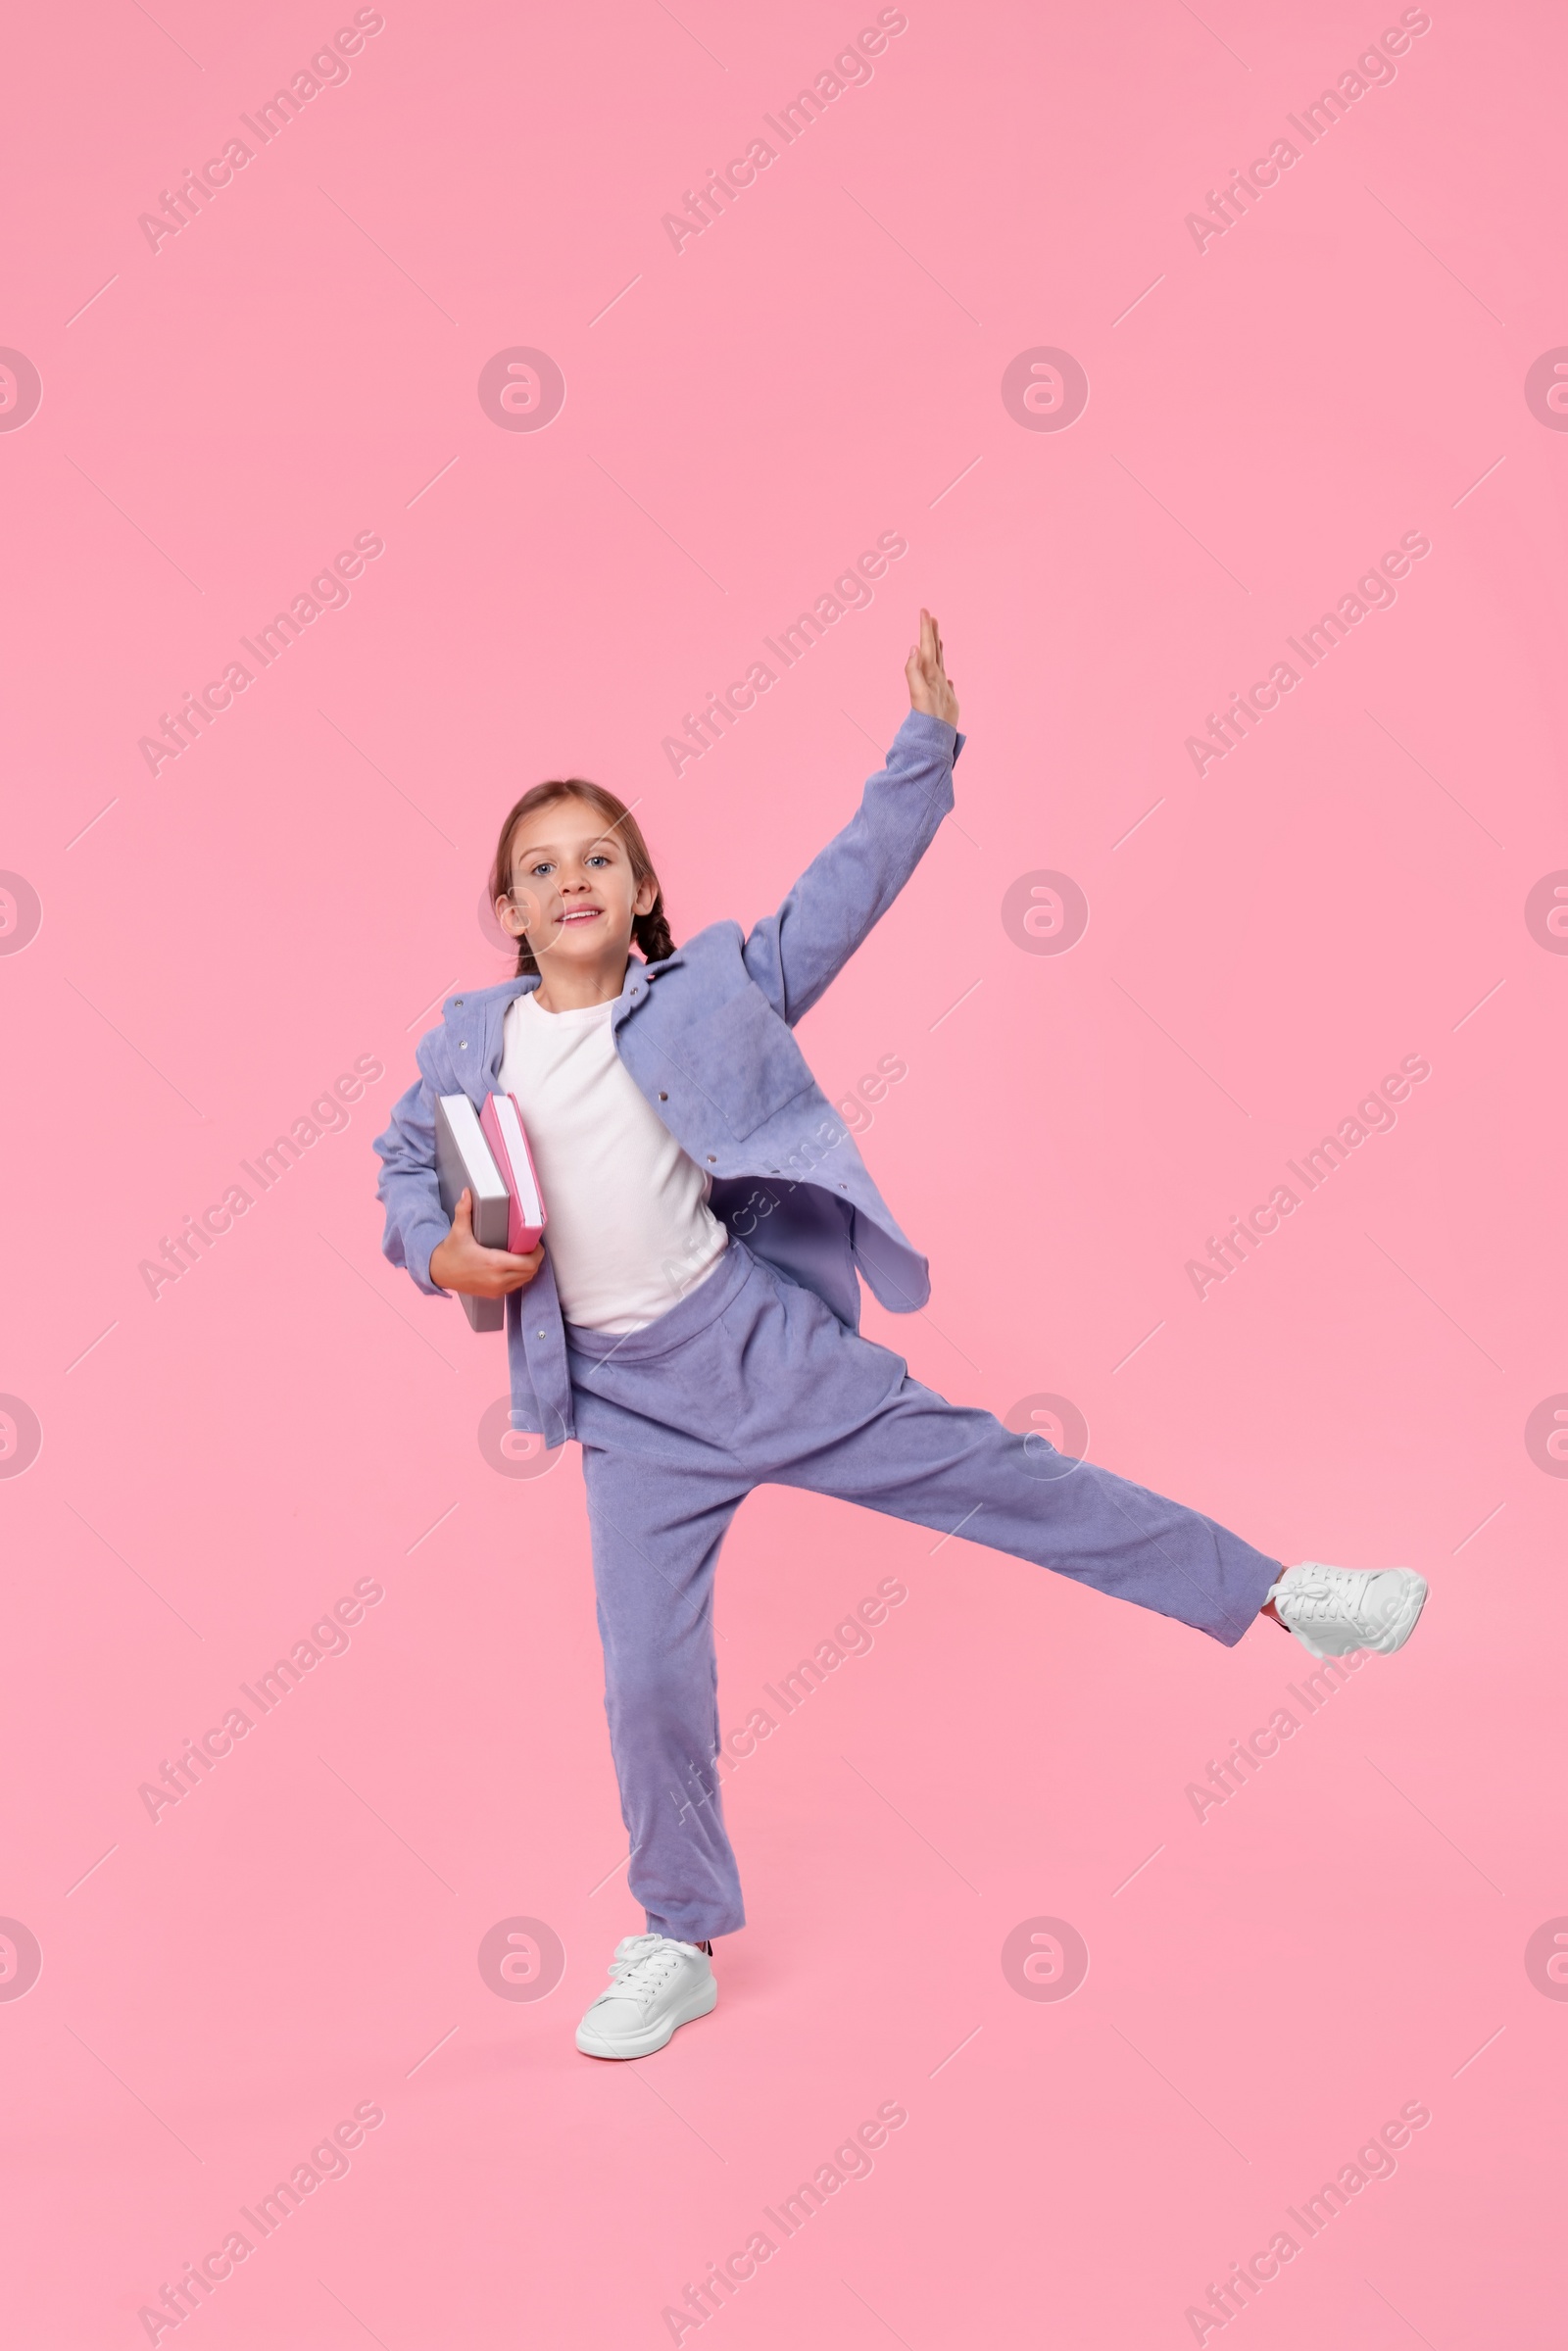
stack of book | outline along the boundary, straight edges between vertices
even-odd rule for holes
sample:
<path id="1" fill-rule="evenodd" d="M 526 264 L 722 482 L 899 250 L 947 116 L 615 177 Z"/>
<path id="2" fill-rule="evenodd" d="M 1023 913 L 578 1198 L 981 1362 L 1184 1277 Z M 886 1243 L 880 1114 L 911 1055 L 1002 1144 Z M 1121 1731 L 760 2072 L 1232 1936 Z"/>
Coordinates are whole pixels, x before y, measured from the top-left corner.
<path id="1" fill-rule="evenodd" d="M 438 1098 L 436 1108 L 436 1164 L 442 1207 L 450 1219 L 465 1189 L 470 1193 L 472 1233 L 480 1246 L 525 1255 L 538 1245 L 547 1219 L 517 1104 L 511 1095 L 491 1094 L 477 1113 L 469 1098 L 462 1094 Z M 464 1294 L 461 1299 L 472 1329 L 497 1332 L 505 1327 L 505 1298 L 481 1298 Z"/>

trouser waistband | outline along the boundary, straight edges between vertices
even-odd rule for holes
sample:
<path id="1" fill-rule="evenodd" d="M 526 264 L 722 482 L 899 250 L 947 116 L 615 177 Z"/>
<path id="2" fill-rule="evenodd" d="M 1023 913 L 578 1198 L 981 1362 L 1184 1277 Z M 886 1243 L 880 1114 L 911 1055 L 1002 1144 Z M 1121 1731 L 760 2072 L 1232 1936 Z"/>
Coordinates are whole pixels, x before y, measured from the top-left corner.
<path id="1" fill-rule="evenodd" d="M 634 1332 L 616 1334 L 565 1323 L 565 1344 L 568 1351 L 600 1362 L 612 1356 L 619 1362 L 649 1361 L 666 1353 L 716 1320 L 734 1299 L 758 1263 L 749 1249 L 732 1236 L 714 1268 L 699 1286 L 661 1316 Z"/>

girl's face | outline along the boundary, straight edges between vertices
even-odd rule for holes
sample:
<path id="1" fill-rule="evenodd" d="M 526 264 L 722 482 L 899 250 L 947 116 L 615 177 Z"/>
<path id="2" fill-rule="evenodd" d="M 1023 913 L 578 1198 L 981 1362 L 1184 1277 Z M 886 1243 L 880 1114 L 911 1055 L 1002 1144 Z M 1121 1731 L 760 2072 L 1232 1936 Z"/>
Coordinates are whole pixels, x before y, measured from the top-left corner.
<path id="1" fill-rule="evenodd" d="M 651 877 L 636 885 L 628 854 L 615 828 L 608 830 L 600 813 L 575 796 L 551 803 L 518 825 L 511 849 L 512 894 L 497 902 L 498 920 L 513 937 L 526 937 L 543 972 L 552 968 L 612 969 L 623 966 L 631 945 L 633 918 L 652 910 L 658 886 Z"/>

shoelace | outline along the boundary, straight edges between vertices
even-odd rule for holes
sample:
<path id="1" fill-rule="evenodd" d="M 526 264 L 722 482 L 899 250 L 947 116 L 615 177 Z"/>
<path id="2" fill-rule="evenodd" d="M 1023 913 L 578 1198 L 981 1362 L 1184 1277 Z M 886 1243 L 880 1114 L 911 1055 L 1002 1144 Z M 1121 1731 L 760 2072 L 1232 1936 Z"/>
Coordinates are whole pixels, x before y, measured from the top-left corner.
<path id="1" fill-rule="evenodd" d="M 1362 1602 L 1370 1589 L 1372 1578 L 1348 1570 L 1314 1567 L 1309 1580 L 1297 1585 L 1284 1594 L 1284 1614 L 1309 1622 L 1327 1617 L 1348 1616 L 1357 1619 L 1362 1613 Z"/>
<path id="2" fill-rule="evenodd" d="M 646 1933 L 639 1936 L 625 1937 L 617 1947 L 610 1967 L 612 1987 L 600 1998 L 624 1997 L 643 1999 L 657 1993 L 678 1963 L 681 1955 L 668 1938 Z"/>

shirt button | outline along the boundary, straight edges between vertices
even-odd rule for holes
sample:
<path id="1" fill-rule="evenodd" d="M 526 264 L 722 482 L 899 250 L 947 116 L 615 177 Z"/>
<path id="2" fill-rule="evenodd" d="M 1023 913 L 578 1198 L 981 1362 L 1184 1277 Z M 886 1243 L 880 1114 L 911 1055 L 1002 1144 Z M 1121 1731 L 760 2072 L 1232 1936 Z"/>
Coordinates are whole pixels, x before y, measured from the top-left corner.
<path id="1" fill-rule="evenodd" d="M 659 1100 L 663 1102 L 668 1100 L 667 1092 L 661 1090 L 659 1096 Z"/>
<path id="2" fill-rule="evenodd" d="M 716 1164 L 716 1157 L 712 1154 L 708 1154 L 708 1164 Z"/>
<path id="3" fill-rule="evenodd" d="M 465 1039 L 465 1041 L 460 1041 L 460 1050 L 468 1050 L 467 1043 Z"/>
<path id="4" fill-rule="evenodd" d="M 454 1000 L 454 1007 L 461 1008 L 464 1002 L 462 998 Z"/>
<path id="5" fill-rule="evenodd" d="M 538 1338 L 543 1339 L 546 1337 L 546 1332 L 542 1327 L 537 1333 Z"/>

